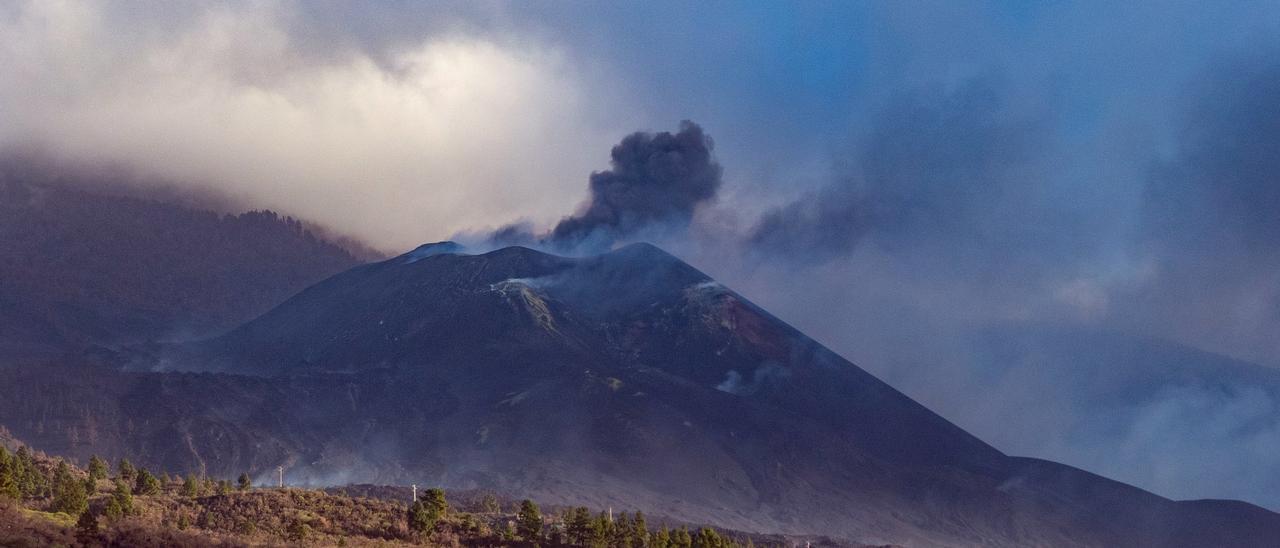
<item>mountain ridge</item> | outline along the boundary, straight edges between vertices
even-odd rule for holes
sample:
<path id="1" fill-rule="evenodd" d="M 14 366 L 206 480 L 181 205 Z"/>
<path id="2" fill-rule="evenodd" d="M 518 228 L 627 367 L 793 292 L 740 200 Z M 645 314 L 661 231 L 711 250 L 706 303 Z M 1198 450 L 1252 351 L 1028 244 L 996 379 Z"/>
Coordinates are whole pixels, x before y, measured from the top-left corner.
<path id="1" fill-rule="evenodd" d="M 236 373 L 245 373 L 245 364 L 275 364 L 266 376 L 396 369 L 411 364 L 441 375 L 463 410 L 474 397 L 501 405 L 526 405 L 536 414 L 574 416 L 550 419 L 556 428 L 572 430 L 577 422 L 591 423 L 597 396 L 572 395 L 582 381 L 589 391 L 640 394 L 671 393 L 660 405 L 626 408 L 623 421 L 605 428 L 639 428 L 629 435 L 585 429 L 563 447 L 523 438 L 515 427 L 502 450 L 510 465 L 527 466 L 515 454 L 531 460 L 570 453 L 571 443 L 586 444 L 573 451 L 605 451 L 605 464 L 591 476 L 572 471 L 574 461 L 546 466 L 579 484 L 569 492 L 611 484 L 612 459 L 640 466 L 624 454 L 664 446 L 649 438 L 680 429 L 680 423 L 643 424 L 657 415 L 673 413 L 686 424 L 710 423 L 703 452 L 722 452 L 731 445 L 747 443 L 753 450 L 728 449 L 729 465 L 700 464 L 705 470 L 738 468 L 744 475 L 712 489 L 757 499 L 757 510 L 736 509 L 756 522 L 784 528 L 795 515 L 784 507 L 806 497 L 792 493 L 801 483 L 831 481 L 837 492 L 850 489 L 880 492 L 880 504 L 915 504 L 940 496 L 935 481 L 1006 512 L 1030 500 L 1051 500 L 1058 496 L 1046 489 L 1009 487 L 1025 475 L 1050 484 L 1100 481 L 1086 471 L 1068 472 L 1055 463 L 1008 457 L 841 358 L 686 263 L 650 244 L 634 244 L 598 256 L 566 258 L 523 247 L 510 247 L 474 255 L 437 249 L 423 258 L 406 255 L 357 268 L 318 284 L 254 321 L 200 345 L 200 351 L 220 355 L 230 349 Z M 910 531 L 921 539 L 933 538 L 928 518 L 914 524 L 872 513 L 854 521 L 862 531 Z M 952 530 L 944 534 L 983 540 L 1006 527 L 1029 527 L 1038 519 L 1015 511 L 976 531 Z M 760 465 L 771 454 L 788 454 L 812 478 L 802 481 Z M 566 496 L 556 488 L 528 479 L 509 485 L 548 497 Z M 834 452 L 835 465 L 795 454 L 796 447 L 810 445 Z M 667 470 L 645 469 L 648 490 L 657 493 L 677 487 L 659 478 Z M 746 442 L 732 425 L 741 421 L 756 430 L 788 433 L 773 441 L 758 431 Z M 1124 485 L 1124 496 L 1163 506 L 1166 500 Z M 1135 523 L 1159 524 L 1168 531 L 1174 525 L 1128 510 Z M 512 384 L 495 383 L 489 394 L 476 387 L 504 375 Z M 478 374 L 451 362 L 490 364 Z M 902 500 L 903 483 L 923 482 Z M 707 514 L 742 526 L 741 516 Z M 848 465 L 860 469 L 842 483 L 831 479 L 849 473 Z M 503 345 L 520 349 L 521 357 L 502 352 Z M 840 518 L 827 514 L 818 532 Z M 895 540 L 890 533 L 857 540 Z M 685 455 L 674 462 L 699 462 L 697 455 Z M 644 491 L 618 485 L 605 491 Z M 1087 518 L 1102 524 L 1106 515 Z M 565 369 L 547 364 L 576 364 Z"/>
<path id="2" fill-rule="evenodd" d="M 196 343 L 142 347 L 104 359 L 127 369 L 87 363 L 61 371 L 4 371 L 10 383 L 48 403 L 0 408 L 0 420 L 44 449 L 74 455 L 97 445 L 157 466 L 221 475 L 286 467 L 291 484 L 412 483 L 497 490 L 553 503 L 636 509 L 753 531 L 828 535 L 860 542 L 924 545 L 1194 545 L 1222 539 L 1251 543 L 1280 534 L 1280 516 L 1265 510 L 1225 511 L 1223 503 L 1174 501 L 1055 462 L 1006 456 L 667 252 L 644 243 L 596 256 L 569 258 L 515 246 L 473 255 L 438 246 L 359 266 L 319 281 L 257 318 L 214 338 Z M 19 395 L 0 388 L 0 402 Z"/>

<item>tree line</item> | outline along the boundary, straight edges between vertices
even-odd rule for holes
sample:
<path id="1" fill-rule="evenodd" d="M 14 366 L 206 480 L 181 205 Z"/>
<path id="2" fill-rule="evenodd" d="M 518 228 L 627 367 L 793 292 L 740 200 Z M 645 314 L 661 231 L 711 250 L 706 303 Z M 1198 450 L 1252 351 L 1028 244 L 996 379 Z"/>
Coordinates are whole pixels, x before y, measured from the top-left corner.
<path id="1" fill-rule="evenodd" d="M 434 541 L 443 531 L 466 532 L 469 538 L 486 538 L 504 543 L 593 548 L 736 548 L 753 545 L 748 537 L 743 543 L 706 526 L 691 532 L 688 528 L 650 527 L 643 513 L 593 512 L 586 507 L 567 508 L 546 516 L 532 500 L 523 500 L 511 518 L 501 515 L 501 507 L 491 494 L 480 502 L 480 511 L 498 522 L 481 525 L 477 514 L 452 511 L 443 489 L 431 488 L 408 505 L 403 524 L 418 541 Z M 88 534 L 98 531 L 101 523 L 116 524 L 126 517 L 140 514 L 133 497 L 165 494 L 195 498 L 250 490 L 253 486 L 249 474 L 241 474 L 235 483 L 193 476 L 175 477 L 163 472 L 160 476 L 125 459 L 118 461 L 113 472 L 105 460 L 93 455 L 84 470 L 70 465 L 65 461 L 38 457 L 24 445 L 12 453 L 0 445 L 0 497 L 22 502 L 36 502 L 52 511 L 79 517 L 76 528 Z M 306 539 L 307 525 L 299 521 L 289 525 L 288 538 L 294 540 Z M 88 501 L 101 487 L 103 495 L 92 511 Z M 183 516 L 177 524 L 179 530 L 190 524 L 182 522 Z"/>
<path id="2" fill-rule="evenodd" d="M 528 498 L 521 502 L 513 521 L 509 521 L 499 535 L 506 541 L 523 541 L 539 545 L 562 546 L 579 546 L 587 548 L 740 548 L 754 546 L 749 537 L 743 544 L 708 527 L 699 528 L 696 533 L 691 533 L 686 526 L 674 530 L 664 525 L 657 529 L 650 529 L 643 513 L 638 511 L 631 515 L 623 512 L 616 516 L 604 511 L 594 514 L 586 507 L 569 508 L 556 516 L 544 517 L 539 506 Z M 450 509 L 442 489 L 434 488 L 425 491 L 424 496 L 410 504 L 408 514 L 410 529 L 421 536 L 429 536 Z M 488 509 L 495 509 L 497 505 L 489 496 L 481 504 Z"/>
<path id="3" fill-rule="evenodd" d="M 69 466 L 65 460 L 58 459 L 53 466 L 36 458 L 28 447 L 21 446 L 13 453 L 0 444 L 0 498 L 7 498 L 19 502 L 27 501 L 50 500 L 49 510 L 84 518 L 88 513 L 88 499 L 96 494 L 101 480 L 112 480 L 112 487 L 103 514 L 109 521 L 115 521 L 134 512 L 133 495 L 159 495 L 164 485 L 174 483 L 178 480 L 166 473 L 158 477 L 147 469 L 134 466 L 128 459 L 121 459 L 116 466 L 115 474 L 111 475 L 108 464 L 96 455 L 91 457 L 85 471 Z M 230 493 L 234 488 L 229 481 L 200 478 L 189 474 L 184 478 L 178 491 L 182 496 L 192 497 Z M 234 489 L 244 491 L 252 486 L 248 475 L 242 473 Z"/>

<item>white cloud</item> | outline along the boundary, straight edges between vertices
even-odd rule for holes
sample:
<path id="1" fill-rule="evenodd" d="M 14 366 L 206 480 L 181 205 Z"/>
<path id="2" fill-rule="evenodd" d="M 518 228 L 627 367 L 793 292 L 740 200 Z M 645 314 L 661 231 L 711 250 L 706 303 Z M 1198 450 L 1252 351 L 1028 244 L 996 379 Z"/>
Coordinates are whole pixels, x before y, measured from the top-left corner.
<path id="1" fill-rule="evenodd" d="M 390 249 L 404 248 L 463 229 L 528 216 L 547 223 L 572 209 L 590 171 L 604 167 L 609 144 L 637 125 L 586 88 L 570 59 L 551 45 L 535 42 L 500 44 L 480 37 L 441 32 L 387 52 L 348 50 L 320 56 L 297 45 L 287 30 L 294 13 L 288 4 L 246 4 L 134 21 L 113 18 L 104 5 L 38 1 L 12 6 L 0 18 L 0 144 L 40 146 L 70 159 L 120 163 L 150 175 L 221 191 L 248 206 L 273 208 L 322 222 Z"/>

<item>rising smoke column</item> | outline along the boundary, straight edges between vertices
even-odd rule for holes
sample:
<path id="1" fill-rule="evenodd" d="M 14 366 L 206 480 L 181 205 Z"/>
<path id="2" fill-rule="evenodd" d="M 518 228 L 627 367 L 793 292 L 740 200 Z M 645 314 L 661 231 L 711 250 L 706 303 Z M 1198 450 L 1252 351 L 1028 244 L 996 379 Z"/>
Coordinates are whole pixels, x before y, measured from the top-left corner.
<path id="1" fill-rule="evenodd" d="M 545 239 L 552 245 L 559 248 L 605 248 L 621 238 L 640 230 L 660 225 L 675 228 L 687 228 L 697 207 L 715 197 L 722 183 L 722 168 L 713 157 L 714 143 L 698 124 L 685 120 L 677 133 L 662 132 L 654 133 L 637 132 L 626 137 L 611 150 L 611 169 L 591 174 L 589 181 L 590 197 L 577 214 L 562 219 Z"/>

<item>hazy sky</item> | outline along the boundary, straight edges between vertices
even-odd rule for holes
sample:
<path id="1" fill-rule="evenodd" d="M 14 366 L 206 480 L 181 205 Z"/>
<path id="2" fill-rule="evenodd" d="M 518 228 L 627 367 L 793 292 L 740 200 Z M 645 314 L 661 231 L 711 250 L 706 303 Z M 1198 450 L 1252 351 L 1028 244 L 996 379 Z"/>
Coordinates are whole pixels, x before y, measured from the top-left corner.
<path id="1" fill-rule="evenodd" d="M 314 220 L 391 252 L 462 233 L 479 238 L 488 230 L 519 222 L 535 238 L 566 218 L 637 213 L 607 240 L 652 238 L 1006 451 L 1059 459 L 1178 497 L 1237 496 L 1279 507 L 1280 473 L 1256 481 L 1256 468 L 1280 469 L 1280 401 L 1274 392 L 1163 384 L 1158 371 L 1141 382 L 1155 392 L 1096 426 L 1100 384 L 1063 373 L 1071 361 L 1049 356 L 993 378 L 989 347 L 975 349 L 974 332 L 995 325 L 1072 326 L 1160 338 L 1274 367 L 1280 364 L 1280 82 L 1280 2 L 633 2 L 488 3 L 342 2 L 119 3 L 41 1 L 0 3 L 0 148 L 39 152 L 75 165 L 110 165 L 226 196 L 244 207 L 270 208 Z M 607 185 L 649 185 L 649 216 L 613 202 Z M 637 130 L 628 147 L 678 156 L 683 161 L 653 166 L 610 150 Z M 955 387 L 989 391 L 994 402 L 969 405 Z M 682 120 L 695 121 L 709 140 L 682 133 Z M 1069 384 L 1081 392 L 1029 396 Z M 667 188 L 683 202 L 658 208 Z M 1080 428 L 1050 437 L 1056 423 Z M 698 193 L 676 192 L 696 178 Z"/>

